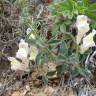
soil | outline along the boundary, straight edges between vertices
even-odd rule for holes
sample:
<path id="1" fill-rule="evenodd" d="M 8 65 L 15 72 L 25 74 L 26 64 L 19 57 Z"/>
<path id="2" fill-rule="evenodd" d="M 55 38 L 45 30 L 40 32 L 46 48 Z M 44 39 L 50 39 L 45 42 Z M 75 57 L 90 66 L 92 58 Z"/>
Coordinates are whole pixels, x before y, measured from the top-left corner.
<path id="1" fill-rule="evenodd" d="M 3 50 L 1 51 L 0 52 L 0 96 L 76 96 L 76 89 L 74 93 L 74 91 L 71 87 L 63 85 L 61 86 L 59 82 L 60 82 L 60 78 L 49 78 L 49 82 L 48 85 L 44 85 L 44 83 L 42 81 L 42 77 L 38 76 L 37 77 L 38 73 L 36 71 L 29 74 L 19 74 L 15 72 L 10 69 L 10 63 L 7 59 L 8 56 L 14 56 L 18 48 L 18 43 L 21 37 L 24 37 L 25 32 L 17 33 L 16 34 L 18 27 L 19 29 L 19 11 L 15 6 L 11 5 L 10 4 L 9 2 L 2 4 L 1 0 L 0 2 L 0 12 L 3 13 L 3 16 L 0 16 L 0 50 Z M 96 93 L 92 88 L 91 92 L 93 93 L 90 93 L 90 89 L 89 86 L 87 86 L 88 90 L 86 88 L 86 90 L 82 88 L 81 87 L 80 92 L 77 93 L 82 95 L 77 95 L 80 96 L 96 96 Z M 36 6 L 34 7 L 38 7 L 38 1 L 39 1 L 40 4 L 45 3 L 44 1 L 45 1 L 50 4 L 51 0 L 38 0 L 37 1 L 36 3 L 35 0 L 32 0 L 37 4 L 35 4 Z M 46 17 L 43 19 L 46 19 L 48 15 L 48 11 L 45 10 L 45 11 L 42 16 L 44 15 Z M 34 10 L 34 15 L 36 15 L 36 13 L 39 10 L 33 8 Z M 47 36 L 48 40 L 50 37 L 50 33 L 49 31 L 49 35 Z M 91 94 L 89 95 L 84 95 L 85 93 L 87 94 L 88 92 Z M 54 18 L 51 17 L 52 20 L 54 21 Z M 49 26 L 48 31 L 49 29 L 50 32 L 50 26 Z M 50 20 L 46 20 L 46 22 L 48 21 Z M 42 32 L 43 28 L 41 31 Z M 77 82 L 76 83 L 78 86 Z M 95 83 L 95 80 L 94 81 Z"/>
<path id="2" fill-rule="evenodd" d="M 42 80 L 38 79 L 33 80 L 33 78 L 32 74 L 29 76 L 25 74 L 26 75 L 21 76 L 17 75 L 18 74 L 12 71 L 8 68 L 9 69 L 1 70 L 0 71 L 1 71 L 0 74 L 0 96 L 52 96 L 55 86 L 54 88 L 51 86 L 44 86 L 42 82 Z"/>

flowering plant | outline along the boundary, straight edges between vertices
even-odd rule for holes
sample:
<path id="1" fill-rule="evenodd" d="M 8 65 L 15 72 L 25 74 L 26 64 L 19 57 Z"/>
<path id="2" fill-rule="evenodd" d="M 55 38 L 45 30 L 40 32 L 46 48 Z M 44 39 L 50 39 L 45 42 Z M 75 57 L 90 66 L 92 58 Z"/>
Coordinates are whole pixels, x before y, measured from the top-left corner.
<path id="1" fill-rule="evenodd" d="M 46 74 L 43 74 L 47 76 L 54 75 L 54 74 L 58 76 L 59 74 L 59 76 L 63 74 L 66 75 L 66 74 L 72 77 L 79 77 L 83 76 L 84 77 L 89 76 L 87 75 L 92 73 L 91 72 L 85 65 L 87 63 L 88 66 L 90 64 L 89 59 L 93 64 L 93 54 L 91 55 L 91 59 L 89 55 L 94 50 L 92 49 L 96 47 L 94 38 L 96 34 L 95 26 L 92 25 L 96 23 L 94 20 L 96 20 L 96 18 L 94 14 L 94 9 L 96 4 L 90 4 L 86 1 L 88 0 L 60 0 L 59 2 L 53 1 L 51 5 L 48 7 L 50 12 L 49 16 L 54 18 L 54 20 L 52 20 L 50 27 L 51 32 L 49 32 L 49 26 L 46 24 L 45 26 L 43 20 L 39 21 L 40 18 L 36 18 L 36 20 L 31 19 L 30 15 L 28 15 L 29 13 L 26 15 L 23 14 L 24 8 L 21 8 L 21 13 L 22 13 L 20 18 L 24 18 L 22 19 L 26 21 L 24 23 L 20 22 L 26 26 L 26 33 L 25 40 L 21 39 L 20 43 L 19 44 L 19 48 L 17 52 L 15 57 L 11 57 L 7 58 L 11 61 L 11 69 L 16 70 L 21 70 L 25 71 L 30 70 L 29 64 L 33 62 L 31 62 L 29 61 L 34 61 L 34 63 L 38 66 L 43 65 L 49 61 L 54 63 L 55 65 L 56 63 L 55 68 L 51 68 L 55 70 L 47 70 Z M 40 28 L 42 28 L 42 26 L 46 28 L 47 31 L 45 33 L 44 28 L 42 31 L 44 32 L 41 32 Z M 27 4 L 26 7 L 27 8 L 28 8 Z"/>

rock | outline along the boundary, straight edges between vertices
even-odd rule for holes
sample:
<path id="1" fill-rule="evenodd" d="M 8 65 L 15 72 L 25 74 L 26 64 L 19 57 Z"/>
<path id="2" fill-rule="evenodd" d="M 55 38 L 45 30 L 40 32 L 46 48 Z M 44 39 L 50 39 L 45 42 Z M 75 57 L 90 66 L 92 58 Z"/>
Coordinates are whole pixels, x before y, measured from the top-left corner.
<path id="1" fill-rule="evenodd" d="M 10 96 L 21 96 L 20 92 L 18 91 L 17 91 L 13 92 L 14 93 Z"/>
<path id="2" fill-rule="evenodd" d="M 22 84 L 22 82 L 18 81 L 16 82 L 14 88 L 15 86 L 15 90 L 20 88 L 20 87 Z"/>
<path id="3" fill-rule="evenodd" d="M 29 91 L 30 91 L 30 86 L 28 85 L 26 85 L 26 90 Z"/>
<path id="4" fill-rule="evenodd" d="M 44 92 L 46 95 L 47 96 L 52 96 L 52 95 L 54 91 L 54 89 L 53 88 L 49 86 L 50 87 L 47 86 L 44 91 Z"/>
<path id="5" fill-rule="evenodd" d="M 36 96 L 48 96 L 42 92 L 37 93 L 39 94 L 33 95 Z"/>

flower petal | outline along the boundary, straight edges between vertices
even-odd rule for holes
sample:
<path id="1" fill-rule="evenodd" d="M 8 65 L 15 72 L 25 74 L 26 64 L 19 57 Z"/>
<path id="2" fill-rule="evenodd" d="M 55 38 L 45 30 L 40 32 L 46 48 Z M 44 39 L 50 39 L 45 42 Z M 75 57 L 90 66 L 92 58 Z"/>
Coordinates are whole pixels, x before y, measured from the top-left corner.
<path id="1" fill-rule="evenodd" d="M 77 24 L 82 21 L 86 21 L 87 23 L 88 17 L 84 15 L 78 15 L 77 18 L 77 23 L 76 21 Z"/>
<path id="2" fill-rule="evenodd" d="M 11 69 L 16 71 L 20 70 L 21 71 L 28 71 L 29 69 L 29 63 L 27 61 L 27 64 L 20 62 L 15 58 L 13 57 L 8 57 L 8 60 L 11 61 Z"/>
<path id="3" fill-rule="evenodd" d="M 81 44 L 80 49 L 80 51 L 82 54 L 86 51 L 91 47 L 95 46 L 95 42 L 94 42 L 93 38 L 96 33 L 96 30 L 93 30 L 92 33 L 91 33 L 84 38 L 83 39 L 83 44 Z"/>
<path id="4" fill-rule="evenodd" d="M 34 46 L 31 46 L 30 49 L 30 55 L 29 59 L 31 60 L 35 60 L 38 53 L 38 49 Z"/>
<path id="5" fill-rule="evenodd" d="M 88 17 L 87 19 L 87 16 L 83 15 L 78 15 L 80 16 L 77 16 L 76 26 L 78 30 L 77 37 L 76 35 L 77 43 L 78 45 L 81 41 L 81 40 L 90 29 L 89 25 L 87 21 Z"/>
<path id="6" fill-rule="evenodd" d="M 19 49 L 22 48 L 26 50 L 27 53 L 29 49 L 28 45 L 29 44 L 24 41 L 26 40 L 21 39 L 19 45 Z"/>
<path id="7" fill-rule="evenodd" d="M 21 48 L 16 52 L 16 56 L 17 58 L 22 60 L 22 62 L 25 58 L 26 60 L 28 56 L 28 53 L 25 49 Z"/>

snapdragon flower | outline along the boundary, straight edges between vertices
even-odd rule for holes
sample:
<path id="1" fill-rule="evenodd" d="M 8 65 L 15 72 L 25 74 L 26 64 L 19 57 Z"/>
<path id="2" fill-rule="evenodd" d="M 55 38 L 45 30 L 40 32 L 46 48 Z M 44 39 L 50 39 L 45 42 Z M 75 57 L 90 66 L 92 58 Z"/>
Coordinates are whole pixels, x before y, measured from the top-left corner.
<path id="1" fill-rule="evenodd" d="M 30 52 L 29 50 L 30 54 L 29 60 L 35 60 L 39 51 L 37 48 L 38 47 L 32 46 L 30 48 Z"/>
<path id="2" fill-rule="evenodd" d="M 94 42 L 93 38 L 96 33 L 96 30 L 92 30 L 92 32 L 87 35 L 87 36 L 83 38 L 83 44 L 81 44 L 80 49 L 80 53 L 82 54 L 86 51 L 91 47 L 95 46 L 95 42 Z"/>
<path id="3" fill-rule="evenodd" d="M 16 56 L 17 58 L 22 60 L 22 62 L 25 58 L 26 60 L 28 56 L 29 46 L 28 48 L 28 43 L 25 42 L 25 40 L 21 39 L 19 44 L 19 48 L 17 52 L 16 51 Z"/>
<path id="4" fill-rule="evenodd" d="M 89 23 L 86 21 L 88 21 L 88 17 L 84 15 L 78 15 L 77 17 L 76 26 L 78 31 L 76 39 L 77 39 L 76 42 L 77 40 L 77 44 L 79 44 L 83 36 L 90 30 Z"/>
<path id="5" fill-rule="evenodd" d="M 8 57 L 8 60 L 11 61 L 11 69 L 17 71 L 29 71 L 29 62 L 28 62 L 24 63 L 26 62 L 21 62 L 16 59 L 17 58 L 12 57 Z"/>
<path id="6" fill-rule="evenodd" d="M 22 48 L 26 50 L 27 53 L 29 49 L 28 47 L 28 43 L 24 41 L 26 40 L 22 39 L 21 38 L 19 45 L 19 49 Z"/>
<path id="7" fill-rule="evenodd" d="M 19 48 L 17 52 L 16 51 L 16 56 L 14 57 L 8 57 L 8 60 L 11 61 L 11 69 L 17 71 L 19 70 L 24 71 L 28 71 L 29 69 L 29 64 L 30 60 L 34 60 L 34 62 L 38 53 L 38 51 L 37 47 L 33 46 L 29 47 L 27 42 L 24 41 L 26 40 L 21 39 L 19 44 Z"/>

